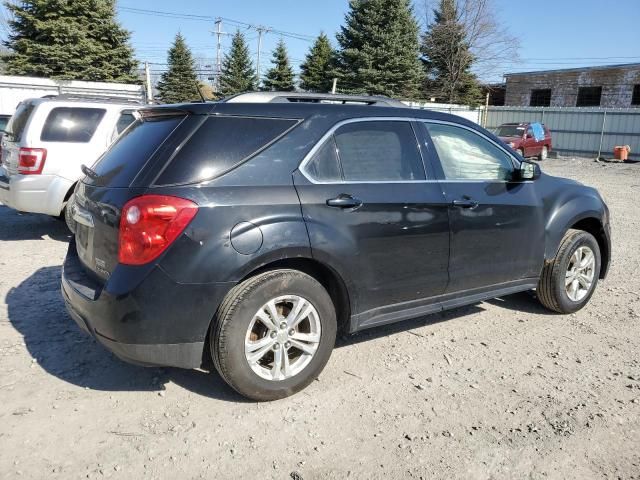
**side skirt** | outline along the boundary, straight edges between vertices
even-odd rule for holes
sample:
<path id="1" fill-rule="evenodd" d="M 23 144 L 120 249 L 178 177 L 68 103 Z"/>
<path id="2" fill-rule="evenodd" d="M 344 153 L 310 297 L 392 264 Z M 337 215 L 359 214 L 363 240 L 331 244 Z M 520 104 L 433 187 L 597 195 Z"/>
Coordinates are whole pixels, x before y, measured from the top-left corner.
<path id="1" fill-rule="evenodd" d="M 349 332 L 353 333 L 364 329 L 397 322 L 480 302 L 499 297 L 537 288 L 538 278 L 528 278 L 519 280 L 466 291 L 446 294 L 430 298 L 390 305 L 374 309 L 351 316 Z"/>

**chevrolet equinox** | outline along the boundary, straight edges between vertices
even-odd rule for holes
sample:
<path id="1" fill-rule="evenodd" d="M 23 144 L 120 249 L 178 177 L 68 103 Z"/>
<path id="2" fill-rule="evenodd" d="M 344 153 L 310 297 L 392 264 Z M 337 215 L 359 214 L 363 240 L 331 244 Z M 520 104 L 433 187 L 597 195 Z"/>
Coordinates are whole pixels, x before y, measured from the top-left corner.
<path id="1" fill-rule="evenodd" d="M 571 180 L 546 175 L 477 124 L 449 114 L 407 108 L 386 98 L 288 94 L 250 94 L 212 103 L 155 106 L 142 109 L 138 118 L 93 166 L 83 166 L 85 177 L 76 187 L 72 211 L 75 229 L 63 267 L 62 291 L 69 313 L 78 324 L 121 359 L 141 365 L 197 368 L 211 362 L 227 383 L 243 395 L 259 401 L 281 398 L 303 389 L 318 376 L 329 359 L 338 330 L 349 333 L 532 289 L 545 307 L 559 313 L 575 312 L 587 303 L 609 268 L 611 247 L 608 209 L 598 191 Z"/>

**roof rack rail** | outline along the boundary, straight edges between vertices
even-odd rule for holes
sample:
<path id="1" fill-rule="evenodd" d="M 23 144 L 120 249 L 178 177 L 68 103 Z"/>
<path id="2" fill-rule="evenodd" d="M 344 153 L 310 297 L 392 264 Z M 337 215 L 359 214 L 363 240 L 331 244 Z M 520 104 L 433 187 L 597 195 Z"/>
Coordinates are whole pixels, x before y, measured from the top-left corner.
<path id="1" fill-rule="evenodd" d="M 52 99 L 64 101 L 94 102 L 127 104 L 136 105 L 142 105 L 144 104 L 142 100 L 128 97 L 122 97 L 105 95 L 95 94 L 78 94 L 64 93 L 62 94 L 50 94 L 39 97 L 45 99 Z"/>
<path id="2" fill-rule="evenodd" d="M 294 92 L 246 92 L 225 98 L 221 102 L 230 103 L 323 103 L 327 104 L 356 105 L 384 106 L 395 107 L 408 107 L 398 100 L 384 96 L 362 95 L 349 95 L 345 94 Z"/>

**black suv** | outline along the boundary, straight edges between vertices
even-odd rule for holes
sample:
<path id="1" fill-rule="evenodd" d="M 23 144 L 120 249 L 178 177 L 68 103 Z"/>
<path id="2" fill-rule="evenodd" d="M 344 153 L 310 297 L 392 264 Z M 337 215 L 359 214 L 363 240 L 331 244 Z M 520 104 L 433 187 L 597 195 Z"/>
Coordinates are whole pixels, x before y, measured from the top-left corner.
<path id="1" fill-rule="evenodd" d="M 301 390 L 319 375 L 329 358 L 338 331 L 352 332 L 535 288 L 542 304 L 554 311 L 568 314 L 585 306 L 609 267 L 611 246 L 608 208 L 596 190 L 573 181 L 541 174 L 538 166 L 523 160 L 489 132 L 457 116 L 400 107 L 395 101 L 367 97 L 305 96 L 275 95 L 266 103 L 242 103 L 242 97 L 225 102 L 150 107 L 93 166 L 84 170 L 86 177 L 77 185 L 72 213 L 77 225 L 64 265 L 61 289 L 69 312 L 79 325 L 122 359 L 139 364 L 197 368 L 212 360 L 221 376 L 241 394 L 260 401 L 281 398 Z"/>

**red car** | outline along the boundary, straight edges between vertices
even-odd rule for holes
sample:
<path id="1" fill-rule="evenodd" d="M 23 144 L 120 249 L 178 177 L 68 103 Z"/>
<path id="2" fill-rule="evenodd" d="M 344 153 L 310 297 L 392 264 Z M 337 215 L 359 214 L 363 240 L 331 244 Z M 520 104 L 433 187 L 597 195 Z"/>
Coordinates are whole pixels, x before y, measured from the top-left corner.
<path id="1" fill-rule="evenodd" d="M 552 138 L 550 130 L 542 124 L 529 123 L 505 123 L 496 129 L 496 135 L 504 142 L 519 153 L 523 157 L 538 157 L 539 160 L 545 160 L 552 148 Z M 536 138 L 535 133 L 537 127 L 542 135 L 540 135 Z"/>

